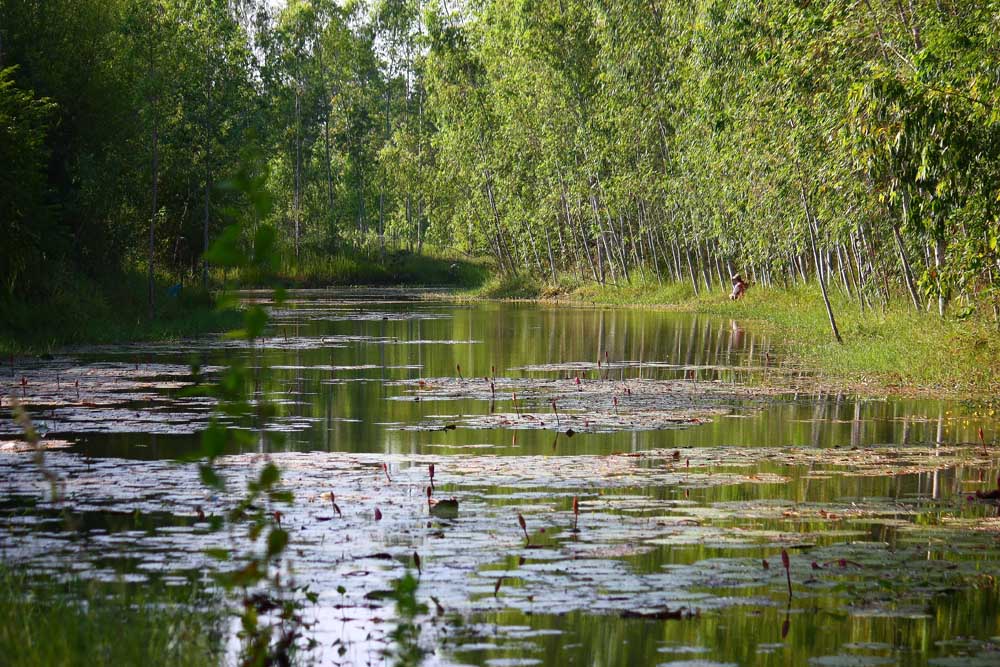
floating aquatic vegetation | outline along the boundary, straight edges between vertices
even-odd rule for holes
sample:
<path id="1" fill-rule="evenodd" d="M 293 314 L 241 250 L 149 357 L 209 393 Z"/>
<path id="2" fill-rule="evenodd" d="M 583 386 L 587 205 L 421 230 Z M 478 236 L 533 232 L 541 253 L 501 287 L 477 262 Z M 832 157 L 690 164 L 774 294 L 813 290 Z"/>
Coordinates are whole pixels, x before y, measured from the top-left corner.
<path id="1" fill-rule="evenodd" d="M 225 457 L 220 466 L 227 476 L 245 477 L 266 459 L 277 461 L 300 502 L 286 511 L 281 524 L 297 532 L 298 562 L 319 590 L 331 590 L 349 581 L 350 594 L 318 603 L 331 606 L 331 618 L 349 617 L 360 628 L 388 609 L 369 593 L 387 588 L 419 551 L 422 580 L 444 609 L 465 614 L 511 609 L 533 614 L 563 614 L 574 611 L 640 618 L 671 618 L 735 607 L 776 607 L 784 605 L 786 576 L 782 568 L 762 569 L 757 552 L 776 560 L 782 548 L 789 552 L 788 578 L 803 601 L 835 592 L 842 612 L 860 617 L 925 617 L 927 596 L 972 585 L 987 571 L 1000 575 L 1000 563 L 981 558 L 969 560 L 962 538 L 970 526 L 935 524 L 935 546 L 929 547 L 916 518 L 943 508 L 915 502 L 878 501 L 850 504 L 721 501 L 707 505 L 672 494 L 660 499 L 632 492 L 636 489 L 708 488 L 786 482 L 790 477 L 747 470 L 732 447 L 630 456 L 501 457 L 467 456 L 456 458 L 312 453 Z M 4 558 L 44 570 L 62 571 L 66 557 L 73 553 L 81 576 L 110 580 L 121 570 L 105 566 L 108 551 L 127 557 L 130 578 L 139 579 L 201 569 L 206 551 L 224 538 L 211 530 L 211 518 L 227 510 L 226 497 L 207 494 L 197 483 L 194 467 L 164 463 L 93 459 L 55 452 L 49 462 L 66 480 L 66 495 L 79 515 L 139 517 L 112 532 L 91 531 L 84 544 L 41 523 L 20 522 L 20 514 L 0 509 L 0 541 L 9 546 Z M 811 534 L 791 525 L 803 521 L 866 523 L 893 512 L 914 526 L 916 545 L 902 549 L 875 542 L 853 542 L 854 535 L 829 536 L 823 528 Z M 657 549 L 688 547 L 747 552 L 745 556 L 702 558 L 643 573 L 629 563 Z M 4 501 L 38 494 L 36 477 L 27 458 L 12 454 L 6 462 Z M 849 464 L 861 467 L 893 461 L 908 469 L 934 456 L 931 451 L 889 456 L 873 457 L 871 452 L 844 452 L 833 475 L 850 475 Z M 749 454 L 790 468 L 823 460 L 824 451 L 755 450 Z M 440 515 L 427 505 L 430 464 L 441 496 L 461 504 L 461 513 Z M 787 529 L 731 525 L 761 520 L 790 523 Z M 713 472 L 711 464 L 736 457 L 728 470 Z M 923 558 L 930 547 L 937 559 L 914 561 L 918 547 Z M 521 554 L 517 563 L 502 563 L 504 553 Z M 956 450 L 943 457 L 946 462 L 963 458 Z M 167 515 L 185 521 L 173 525 Z"/>
<path id="2" fill-rule="evenodd" d="M 753 402 L 751 392 L 709 382 L 663 381 L 658 380 L 588 381 L 518 378 L 487 378 L 431 378 L 387 382 L 386 385 L 406 387 L 405 393 L 389 400 L 444 401 L 471 399 L 490 402 L 490 411 L 484 414 L 432 415 L 419 423 L 400 426 L 400 430 L 442 430 L 456 426 L 472 429 L 550 429 L 570 434 L 587 432 L 598 433 L 679 428 L 705 423 L 713 417 L 730 413 L 737 404 L 746 409 Z M 495 405 L 509 400 L 515 413 L 494 411 Z"/>
<path id="3" fill-rule="evenodd" d="M 420 456 L 284 454 L 270 456 L 284 468 L 286 482 L 303 501 L 288 510 L 281 524 L 298 531 L 302 566 L 329 562 L 327 554 L 336 554 L 334 570 L 326 578 L 364 571 L 360 578 L 379 587 L 419 549 L 424 580 L 433 582 L 444 607 L 469 612 L 500 606 L 551 614 L 586 609 L 598 613 L 704 611 L 733 605 L 777 605 L 787 581 L 783 568 L 764 569 L 753 555 L 673 564 L 656 573 L 632 571 L 628 559 L 664 547 L 699 545 L 709 549 L 789 553 L 788 577 L 798 597 L 833 586 L 850 594 L 844 596 L 844 611 L 858 615 L 909 616 L 924 614 L 920 596 L 964 586 L 987 570 L 1000 574 L 1000 562 L 955 559 L 964 527 L 935 526 L 940 560 L 913 562 L 913 552 L 892 549 L 887 544 L 824 539 L 824 532 L 731 526 L 741 508 L 725 502 L 712 506 L 716 514 L 694 512 L 698 508 L 681 498 L 644 501 L 643 496 L 605 495 L 598 490 L 618 488 L 672 488 L 690 475 L 703 487 L 755 484 L 750 475 L 644 466 L 640 456 L 466 457 L 446 461 Z M 198 569 L 204 549 L 215 539 L 207 525 L 195 520 L 199 512 L 211 516 L 225 511 L 226 498 L 209 495 L 193 482 L 197 471 L 165 463 L 85 459 L 82 456 L 52 453 L 50 463 L 66 481 L 66 493 L 77 512 L 137 511 L 141 515 L 170 510 L 191 518 L 191 525 L 93 536 L 79 562 L 95 562 L 111 544 L 119 553 L 131 553 L 143 572 L 163 569 L 163 554 L 175 552 L 176 569 Z M 54 533 L 41 540 L 6 539 L 26 535 L 33 529 L 16 521 L 1 522 L 7 544 L 19 544 L 7 556 L 36 567 L 55 567 L 60 553 L 75 548 Z M 12 454 L 7 462 L 7 493 L 23 497 L 38 493 L 30 461 Z M 435 463 L 435 484 L 463 511 L 442 515 L 427 506 L 428 464 Z M 747 505 L 744 520 L 765 516 L 777 520 L 799 519 L 805 513 L 832 522 L 817 506 L 800 507 L 800 517 L 785 517 L 766 503 Z M 219 462 L 228 475 L 247 476 L 264 459 L 254 456 L 226 457 Z M 528 560 L 513 569 L 496 570 L 498 553 L 523 553 Z M 885 599 L 870 594 L 889 573 L 901 583 Z M 848 514 L 855 523 L 872 520 L 873 513 Z M 719 595 L 719 591 L 760 591 L 760 595 Z M 578 517 L 573 511 L 573 497 L 577 496 Z M 493 596 L 498 578 L 505 581 Z"/>
<path id="4" fill-rule="evenodd" d="M 33 450 L 34 446 L 22 440 L 0 440 L 0 453 L 18 453 L 29 452 Z M 37 444 L 44 449 L 57 449 L 71 447 L 74 443 L 69 440 L 53 438 L 43 438 Z"/>
<path id="5" fill-rule="evenodd" d="M 448 647 L 433 658 L 441 664 L 543 660 L 539 642 L 549 633 L 580 641 L 573 625 L 552 629 L 517 624 L 584 614 L 587 628 L 623 623 L 699 631 L 706 622 L 757 615 L 774 620 L 756 654 L 781 654 L 796 642 L 797 615 L 924 623 L 937 614 L 934 601 L 991 590 L 1000 574 L 994 501 L 968 497 L 995 487 L 996 466 L 988 435 L 968 446 L 932 443 L 932 429 L 958 425 L 958 417 L 852 413 L 832 399 L 830 413 L 810 410 L 820 402 L 812 395 L 789 396 L 703 379 L 703 375 L 785 372 L 750 354 L 718 362 L 674 363 L 669 359 L 517 366 L 526 377 L 468 377 L 483 360 L 471 354 L 483 329 L 393 324 L 381 329 L 377 322 L 443 319 L 408 302 L 402 310 L 345 299 L 314 299 L 305 294 L 281 311 L 262 348 L 272 360 L 276 387 L 265 388 L 282 413 L 258 420 L 270 429 L 370 435 L 392 429 L 391 448 L 430 454 L 287 453 L 223 457 L 219 467 L 230 481 L 247 478 L 268 459 L 279 463 L 298 504 L 282 509 L 281 526 L 295 532 L 297 576 L 318 592 L 316 639 L 343 664 L 361 664 L 390 643 L 393 583 L 408 569 L 419 574 L 425 641 Z M 61 508 L 48 503 L 29 458 L 10 435 L 0 443 L 0 558 L 61 577 L 160 581 L 175 586 L 204 573 L 210 548 L 235 548 L 231 534 L 215 532 L 219 517 L 232 508 L 232 497 L 204 490 L 192 465 L 97 458 L 57 451 L 45 455 L 62 479 L 74 528 L 66 530 Z M 182 395 L 193 379 L 185 361 L 193 351 L 214 362 L 226 351 L 252 357 L 231 341 L 206 340 L 82 349 L 74 358 L 19 362 L 4 390 L 24 397 L 48 443 L 72 444 L 74 432 L 192 433 L 204 427 L 212 400 Z M 791 429 L 851 424 L 859 434 L 855 447 L 691 447 L 705 433 L 737 433 L 764 409 L 808 406 L 776 417 Z M 546 430 L 558 456 L 491 457 L 488 429 Z M 698 638 L 677 636 L 648 662 L 726 664 L 723 654 L 698 650 Z M 986 643 L 938 647 L 941 664 L 995 664 L 996 649 Z M 570 439 L 577 433 L 621 433 L 618 455 L 587 456 L 574 453 L 608 436 Z M 845 651 L 888 652 L 887 644 L 860 642 L 824 648 L 816 660 L 851 658 Z M 884 439 L 881 425 L 923 435 L 920 446 L 864 446 Z M 633 438 L 636 431 L 706 425 L 702 431 L 647 435 Z M 470 345 L 427 355 L 405 345 Z M 396 333 L 418 330 L 419 341 L 354 333 Z M 337 329 L 296 325 L 354 321 Z M 361 396 L 365 409 L 356 411 L 348 400 Z M 317 395 L 336 401 L 320 409 Z M 372 417 L 371 400 L 386 408 Z M 333 436 L 323 447 L 341 446 Z"/>

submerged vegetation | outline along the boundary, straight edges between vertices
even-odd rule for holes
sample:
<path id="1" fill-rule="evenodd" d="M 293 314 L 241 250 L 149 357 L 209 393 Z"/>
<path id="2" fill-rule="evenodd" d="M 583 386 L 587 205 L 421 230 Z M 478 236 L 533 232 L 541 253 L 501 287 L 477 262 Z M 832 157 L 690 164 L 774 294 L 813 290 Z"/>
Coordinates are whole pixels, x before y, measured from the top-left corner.
<path id="1" fill-rule="evenodd" d="M 203 667 L 218 665 L 223 652 L 221 618 L 215 607 L 217 601 L 195 595 L 191 586 L 176 589 L 147 587 L 138 591 L 124 583 L 108 584 L 81 581 L 59 582 L 44 578 L 33 578 L 2 565 L 0 569 L 0 652 L 3 664 L 30 667 L 52 666 L 133 665 Z"/>

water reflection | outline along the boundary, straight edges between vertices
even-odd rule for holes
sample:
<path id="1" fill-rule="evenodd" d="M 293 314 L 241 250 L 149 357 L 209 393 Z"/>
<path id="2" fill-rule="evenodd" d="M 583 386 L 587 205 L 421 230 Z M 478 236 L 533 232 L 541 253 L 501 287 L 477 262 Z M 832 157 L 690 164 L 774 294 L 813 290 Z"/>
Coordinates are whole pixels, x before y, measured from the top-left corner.
<path id="1" fill-rule="evenodd" d="M 405 398 L 405 387 L 386 383 L 422 378 L 455 377 L 459 366 L 466 377 L 550 377 L 596 379 L 688 379 L 730 386 L 771 376 L 808 389 L 809 383 L 801 371 L 782 365 L 780 350 L 766 337 L 735 321 L 686 314 L 618 308 L 575 308 L 499 303 L 469 305 L 401 300 L 397 294 L 380 303 L 371 292 L 337 294 L 297 293 L 289 305 L 276 313 L 272 343 L 260 351 L 261 362 L 271 368 L 262 385 L 278 399 L 281 419 L 288 433 L 282 448 L 298 450 L 457 454 L 471 447 L 507 454 L 551 453 L 553 437 L 547 432 L 518 432 L 514 447 L 510 433 L 502 430 L 429 432 L 398 430 L 398 425 L 419 423 L 434 415 L 466 415 L 515 410 L 508 394 L 491 401 L 459 399 L 444 403 L 386 399 Z M 728 414 L 701 425 L 679 430 L 592 435 L 584 433 L 561 446 L 560 453 L 595 454 L 666 447 L 733 445 L 823 447 L 973 441 L 976 429 L 963 419 L 963 406 L 934 400 L 874 400 L 802 390 L 795 394 L 745 402 L 733 401 Z M 195 451 L 197 437 L 160 435 L 155 453 L 149 436 L 97 434 L 81 437 L 79 450 L 94 455 L 154 457 Z M 194 353 L 207 364 L 224 361 L 211 342 L 151 348 L 142 355 L 162 363 L 185 363 Z M 91 361 L 121 358 L 112 350 L 103 355 L 84 355 Z"/>
<path id="2" fill-rule="evenodd" d="M 261 437 L 248 451 L 341 452 L 432 456 L 395 458 L 394 483 L 382 485 L 375 459 L 362 458 L 338 468 L 332 456 L 282 458 L 302 476 L 307 499 L 342 484 L 346 519 L 319 523 L 314 503 L 288 513 L 303 548 L 302 568 L 322 586 L 321 640 L 348 642 L 350 660 L 371 660 L 373 647 L 365 638 L 374 617 L 391 609 L 366 607 L 363 579 L 352 584 L 354 623 L 345 622 L 335 585 L 371 553 L 391 555 L 368 567 L 383 588 L 404 569 L 416 547 L 425 555 L 425 576 L 446 601 L 449 616 L 429 664 L 645 665 L 656 664 L 824 665 L 875 664 L 924 665 L 937 656 L 997 665 L 989 640 L 1000 634 L 994 538 L 977 527 L 997 515 L 995 505 L 966 502 L 967 494 L 990 486 L 998 471 L 992 461 L 957 457 L 952 444 L 974 443 L 981 421 L 962 403 L 921 399 L 873 399 L 814 390 L 804 371 L 784 365 L 781 349 L 746 323 L 685 314 L 629 309 L 414 301 L 394 292 L 294 293 L 257 350 L 238 349 L 213 340 L 81 350 L 76 357 L 88 368 L 116 368 L 114 362 L 175 369 L 197 359 L 205 366 L 224 363 L 229 354 L 244 355 L 264 368 L 253 390 L 277 398 L 279 415 L 269 426 L 286 435 L 280 445 Z M 124 500 L 101 507 L 99 483 L 88 486 L 93 507 L 77 517 L 83 544 L 64 544 L 48 517 L 20 496 L 0 504 L 6 532 L 54 568 L 66 553 L 88 553 L 100 574 L 170 571 L 172 559 L 185 550 L 189 574 L 210 539 L 192 514 L 203 490 L 160 465 L 154 488 L 138 483 L 143 468 L 196 450 L 206 407 L 186 404 L 175 388 L 151 382 L 151 393 L 88 429 L 49 406 L 37 406 L 35 415 L 109 477 L 132 465 Z M 461 375 L 472 378 L 554 378 L 585 383 L 666 380 L 705 390 L 692 400 L 720 408 L 710 419 L 671 429 L 606 433 L 496 429 L 406 430 L 428 420 L 529 409 L 556 420 L 554 404 L 515 404 L 507 394 L 414 400 L 414 382 Z M 439 467 L 438 497 L 460 496 L 462 511 L 454 521 L 431 522 L 419 501 L 417 519 L 404 513 L 421 495 L 430 461 Z M 879 450 L 880 461 L 846 455 L 884 444 L 920 449 L 922 460 L 894 466 L 898 452 Z M 672 607 L 646 610 L 659 620 L 624 617 L 639 595 L 649 603 L 669 600 Z M 795 591 L 789 604 L 778 553 L 791 550 Z M 737 389 L 766 379 L 795 389 L 756 396 Z M 570 456 L 675 450 L 658 458 L 581 457 L 558 469 Z M 514 517 L 524 512 L 535 550 L 524 549 Z M 183 424 L 144 433 L 156 417 L 183 416 Z M 376 530 L 368 518 L 376 496 L 388 511 Z M 580 500 L 579 532 L 570 531 L 573 498 Z M 80 480 L 81 475 L 78 457 L 64 463 Z M 807 461 L 788 454 L 786 447 L 811 453 Z M 180 517 L 161 510 L 165 502 L 176 506 Z"/>

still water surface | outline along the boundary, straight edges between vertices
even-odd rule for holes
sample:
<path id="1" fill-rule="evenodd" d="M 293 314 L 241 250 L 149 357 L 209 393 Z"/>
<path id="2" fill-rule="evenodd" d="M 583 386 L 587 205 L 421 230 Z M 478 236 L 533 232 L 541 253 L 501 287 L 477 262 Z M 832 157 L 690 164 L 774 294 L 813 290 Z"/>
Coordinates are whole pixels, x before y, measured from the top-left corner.
<path id="1" fill-rule="evenodd" d="M 47 439 L 69 442 L 48 458 L 65 479 L 78 530 L 63 530 L 26 456 L 9 453 L 0 474 L 0 557 L 43 570 L 111 580 L 183 582 L 204 572 L 203 550 L 221 539 L 196 519 L 195 507 L 222 511 L 227 500 L 206 495 L 191 468 L 169 462 L 197 451 L 211 403 L 181 395 L 193 362 L 211 374 L 235 355 L 262 369 L 256 388 L 278 402 L 278 415 L 263 423 L 242 419 L 234 425 L 270 432 L 243 451 L 230 451 L 233 475 L 245 474 L 260 453 L 273 454 L 298 498 L 287 519 L 297 545 L 296 575 L 322 594 L 315 614 L 319 660 L 327 664 L 377 664 L 392 624 L 392 605 L 377 594 L 403 573 L 417 550 L 424 563 L 419 598 L 437 597 L 445 612 L 423 620 L 428 664 L 511 665 L 998 665 L 997 506 L 967 499 L 996 477 L 995 460 L 974 452 L 980 426 L 990 442 L 997 428 L 974 405 L 952 401 L 862 398 L 816 390 L 807 374 L 784 363 L 782 346 L 742 322 L 649 310 L 421 300 L 403 291 L 300 291 L 272 313 L 272 326 L 259 347 L 251 351 L 212 337 L 179 343 L 81 348 L 49 362 L 22 363 L 28 386 L 18 388 Z M 424 498 L 430 462 L 437 466 L 435 496 L 458 499 L 458 519 L 429 517 Z M 345 516 L 333 518 L 324 498 L 333 490 Z M 791 598 L 779 553 L 791 553 Z M 528 545 L 515 519 L 519 511 L 528 520 Z M 0 433 L 17 431 L 4 409 Z M 787 391 L 752 390 L 762 379 Z M 580 500 L 580 518 L 571 513 L 573 496 Z"/>

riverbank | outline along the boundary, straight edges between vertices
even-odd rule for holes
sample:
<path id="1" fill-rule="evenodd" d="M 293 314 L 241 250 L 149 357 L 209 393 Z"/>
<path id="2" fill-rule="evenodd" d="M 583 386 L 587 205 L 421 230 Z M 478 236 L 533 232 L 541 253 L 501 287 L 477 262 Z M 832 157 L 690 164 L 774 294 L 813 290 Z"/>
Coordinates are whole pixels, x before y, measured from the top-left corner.
<path id="1" fill-rule="evenodd" d="M 136 271 L 97 281 L 74 274 L 59 281 L 59 286 L 43 297 L 0 297 L 0 356 L 47 354 L 63 345 L 153 341 L 176 339 L 237 328 L 241 320 L 239 313 L 217 310 L 212 291 L 204 291 L 199 284 L 179 286 L 166 278 L 157 281 L 155 318 L 148 319 L 146 276 Z M 340 286 L 432 286 L 471 290 L 481 288 L 488 278 L 489 266 L 485 262 L 430 249 L 421 254 L 398 251 L 375 253 L 363 251 L 304 256 L 297 262 L 286 262 L 277 272 L 276 283 L 287 288 L 314 288 Z M 265 287 L 253 281 L 214 270 L 210 278 L 210 289 Z"/>
<path id="2" fill-rule="evenodd" d="M 786 354 L 786 362 L 814 370 L 824 386 L 873 394 L 911 394 L 916 395 L 993 397 L 1000 391 L 1000 339 L 991 314 L 974 312 L 966 318 L 940 317 L 935 313 L 917 312 L 901 300 L 884 309 L 861 309 L 859 303 L 834 290 L 831 294 L 831 303 L 844 343 L 835 342 L 818 285 L 783 288 L 752 287 L 739 302 L 728 300 L 728 286 L 695 294 L 690 284 L 660 284 L 639 281 L 619 286 L 565 280 L 554 286 L 524 280 L 508 281 L 493 280 L 477 291 L 464 292 L 457 298 L 515 299 L 554 303 L 641 307 L 707 314 L 755 323 L 769 333 Z"/>
<path id="3" fill-rule="evenodd" d="M 211 294 L 198 287 L 183 286 L 178 289 L 164 281 L 157 282 L 155 317 L 149 320 L 145 276 L 131 273 L 99 281 L 77 276 L 61 281 L 57 289 L 43 296 L 21 297 L 8 296 L 0 297 L 0 355 L 9 356 L 48 354 L 63 345 L 165 340 L 194 336 L 230 329 L 238 325 L 240 318 L 238 313 L 218 310 Z"/>
<path id="4" fill-rule="evenodd" d="M 394 286 L 428 286 L 458 288 L 468 290 L 481 289 L 488 280 L 491 268 L 486 261 L 428 248 L 420 254 L 404 251 L 356 251 L 305 255 L 296 262 L 286 261 L 278 272 L 277 279 L 282 286 L 293 288 L 323 288 L 343 286 L 389 287 Z"/>

